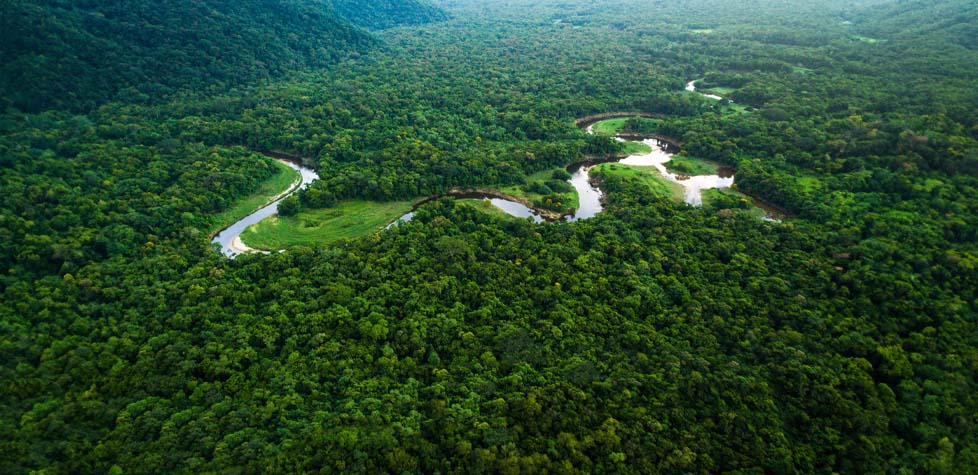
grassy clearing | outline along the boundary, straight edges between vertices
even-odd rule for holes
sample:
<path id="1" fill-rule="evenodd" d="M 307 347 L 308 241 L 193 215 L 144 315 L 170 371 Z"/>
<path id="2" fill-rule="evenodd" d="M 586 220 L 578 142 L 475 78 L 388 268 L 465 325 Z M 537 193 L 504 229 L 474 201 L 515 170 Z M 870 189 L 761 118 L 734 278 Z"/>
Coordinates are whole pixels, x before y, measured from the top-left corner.
<path id="1" fill-rule="evenodd" d="M 719 165 L 713 162 L 706 161 L 695 157 L 676 155 L 674 158 L 665 164 L 666 168 L 673 173 L 682 174 L 693 176 L 698 175 L 714 175 L 718 173 Z"/>
<path id="2" fill-rule="evenodd" d="M 555 179 L 553 174 L 563 172 L 564 168 L 552 168 L 529 175 L 524 185 L 516 185 L 498 188 L 501 192 L 533 203 L 545 203 L 547 199 L 551 199 L 551 203 L 547 208 L 560 212 L 565 212 L 579 207 L 579 200 L 576 190 L 563 179 Z M 539 185 L 546 185 L 553 193 L 539 193 L 540 190 L 547 191 Z M 553 181 L 559 181 L 559 184 L 554 184 Z M 553 189 L 555 187 L 560 189 Z"/>
<path id="3" fill-rule="evenodd" d="M 691 32 L 697 34 L 710 34 L 714 33 L 715 29 L 692 29 Z"/>
<path id="4" fill-rule="evenodd" d="M 620 133 L 626 133 L 644 131 L 654 131 L 656 127 L 661 121 L 656 119 L 634 116 L 620 118 L 608 119 L 592 124 L 592 130 L 596 135 L 611 136 Z M 624 130 L 629 121 L 636 121 L 638 125 L 634 125 L 640 130 Z"/>
<path id="5" fill-rule="evenodd" d="M 278 173 L 265 181 L 255 193 L 239 201 L 232 207 L 214 216 L 214 226 L 211 232 L 216 232 L 236 222 L 269 203 L 274 198 L 291 187 L 291 185 L 301 178 L 299 173 L 290 167 L 276 160 L 273 162 L 278 169 Z"/>
<path id="6" fill-rule="evenodd" d="M 614 135 L 618 133 L 623 129 L 625 124 L 630 118 L 617 118 L 604 120 L 594 123 L 592 126 L 593 133 L 597 135 Z"/>
<path id="7" fill-rule="evenodd" d="M 794 73 L 801 74 L 809 74 L 815 71 L 813 69 L 797 66 L 793 66 L 792 69 Z"/>
<path id="8" fill-rule="evenodd" d="M 641 142 L 632 141 L 628 141 L 623 143 L 623 154 L 627 156 L 634 155 L 651 153 L 652 147 L 646 144 Z"/>
<path id="9" fill-rule="evenodd" d="M 411 210 L 414 201 L 379 202 L 356 200 L 342 202 L 330 208 L 301 211 L 297 216 L 289 217 L 273 216 L 247 229 L 241 236 L 243 243 L 257 249 L 277 250 L 297 245 L 327 244 L 342 239 L 353 238 L 381 230 L 387 225 Z"/>
<path id="10" fill-rule="evenodd" d="M 724 101 L 717 105 L 722 114 L 727 114 L 738 115 L 751 113 L 754 109 L 750 106 L 733 102 Z"/>
<path id="11" fill-rule="evenodd" d="M 730 103 L 726 106 L 733 112 L 739 114 L 746 114 L 752 112 L 754 109 L 751 107 L 743 104 L 735 103 Z"/>
<path id="12" fill-rule="evenodd" d="M 458 202 L 475 208 L 481 211 L 495 216 L 499 218 L 514 219 L 518 219 L 506 213 L 506 212 L 492 204 L 490 200 L 482 199 L 459 199 Z"/>
<path id="13" fill-rule="evenodd" d="M 627 165 L 616 163 L 605 163 L 595 167 L 592 172 L 600 175 L 617 177 L 627 181 L 643 185 L 655 196 L 672 200 L 676 202 L 682 202 L 684 198 L 684 191 L 681 185 L 667 180 L 660 175 L 655 167 Z"/>
<path id="14" fill-rule="evenodd" d="M 729 87 L 718 86 L 704 89 L 700 92 L 711 94 L 722 96 L 728 96 L 737 89 Z"/>

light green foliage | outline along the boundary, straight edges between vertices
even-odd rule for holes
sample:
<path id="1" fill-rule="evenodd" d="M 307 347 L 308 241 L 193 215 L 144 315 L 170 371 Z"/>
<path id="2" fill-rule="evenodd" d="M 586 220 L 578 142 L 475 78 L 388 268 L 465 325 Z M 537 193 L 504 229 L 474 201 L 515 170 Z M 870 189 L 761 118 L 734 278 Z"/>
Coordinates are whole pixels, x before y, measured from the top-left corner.
<path id="1" fill-rule="evenodd" d="M 268 204 L 282 193 L 288 190 L 300 180 L 300 174 L 292 168 L 280 162 L 270 160 L 277 170 L 276 174 L 263 182 L 258 190 L 249 196 L 236 201 L 234 206 L 217 214 L 213 217 L 213 233 L 228 226 L 250 214 L 256 210 Z"/>
<path id="2" fill-rule="evenodd" d="M 553 168 L 534 173 L 528 176 L 523 185 L 500 187 L 501 192 L 527 201 L 537 206 L 559 212 L 565 212 L 571 209 L 575 209 L 580 205 L 576 190 L 566 181 L 566 177 L 555 178 L 555 173 L 560 173 L 564 168 Z"/>
<path id="3" fill-rule="evenodd" d="M 319 209 L 303 209 L 298 215 L 289 217 L 275 216 L 266 219 L 251 227 L 242 234 L 241 238 L 246 245 L 258 249 L 278 250 L 298 245 L 308 245 L 327 244 L 337 240 L 357 237 L 382 230 L 385 226 L 411 210 L 412 201 L 392 202 L 375 202 L 359 200 L 341 202 L 332 207 Z"/>
<path id="4" fill-rule="evenodd" d="M 714 175 L 718 173 L 720 165 L 714 162 L 707 161 L 693 157 L 682 155 L 676 155 L 668 162 L 665 165 L 668 170 L 674 173 L 689 175 Z"/>
<path id="5" fill-rule="evenodd" d="M 651 152 L 652 148 L 648 145 L 644 143 L 640 142 L 632 141 L 627 141 L 622 144 L 621 154 L 626 156 L 631 155 L 647 154 Z"/>
<path id="6" fill-rule="evenodd" d="M 627 165 L 615 163 L 607 163 L 596 166 L 591 170 L 593 174 L 603 180 L 610 180 L 623 181 L 639 187 L 660 198 L 667 198 L 677 202 L 682 202 L 684 195 L 682 186 L 663 178 L 655 167 Z"/>
<path id="7" fill-rule="evenodd" d="M 625 124 L 630 119 L 626 118 L 616 118 L 599 121 L 593 124 L 592 129 L 595 134 L 602 135 L 613 135 L 621 132 Z"/>

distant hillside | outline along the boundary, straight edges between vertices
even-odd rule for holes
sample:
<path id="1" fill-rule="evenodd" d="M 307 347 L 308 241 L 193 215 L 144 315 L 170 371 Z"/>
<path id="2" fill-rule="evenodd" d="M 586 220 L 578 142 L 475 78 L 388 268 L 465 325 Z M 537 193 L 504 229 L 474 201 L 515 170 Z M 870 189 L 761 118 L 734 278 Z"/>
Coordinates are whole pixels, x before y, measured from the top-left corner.
<path id="1" fill-rule="evenodd" d="M 973 0 L 911 0 L 879 5 L 864 9 L 856 18 L 856 24 L 862 32 L 884 38 L 893 38 L 915 40 L 924 38 L 946 40 L 972 50 L 978 49 L 978 8 Z"/>
<path id="2" fill-rule="evenodd" d="M 356 0 L 327 0 L 330 5 L 341 15 L 353 24 L 374 30 L 384 29 L 404 25 L 419 24 L 446 19 L 447 17 L 443 11 L 423 1 L 415 0 L 378 0 L 367 2 Z"/>
<path id="3" fill-rule="evenodd" d="M 413 0 L 390 0 L 358 8 L 352 2 L 311 0 L 43 0 L 0 0 L 0 107 L 13 106 L 30 111 L 51 108 L 86 110 L 108 100 L 146 101 L 185 87 L 203 88 L 217 84 L 232 85 L 277 75 L 289 70 L 328 64 L 353 52 L 365 50 L 375 41 L 364 31 L 350 24 L 350 20 L 369 28 L 424 21 L 437 17 L 438 10 L 418 4 Z"/>

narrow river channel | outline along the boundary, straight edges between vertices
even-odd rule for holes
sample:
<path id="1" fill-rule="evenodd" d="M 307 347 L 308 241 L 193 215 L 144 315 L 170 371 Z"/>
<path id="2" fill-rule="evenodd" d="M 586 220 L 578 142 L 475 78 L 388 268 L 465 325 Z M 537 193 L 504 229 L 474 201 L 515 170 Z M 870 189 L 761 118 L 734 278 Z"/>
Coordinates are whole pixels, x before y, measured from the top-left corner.
<path id="1" fill-rule="evenodd" d="M 292 185 L 289 189 L 278 196 L 269 204 L 261 208 L 223 230 L 211 241 L 220 245 L 222 254 L 232 259 L 243 252 L 256 252 L 269 253 L 266 251 L 261 251 L 252 249 L 243 244 L 240 239 L 240 235 L 244 230 L 268 217 L 277 214 L 279 203 L 288 196 L 306 187 L 312 182 L 320 178 L 314 170 L 284 159 L 276 159 L 299 172 L 301 178 Z"/>

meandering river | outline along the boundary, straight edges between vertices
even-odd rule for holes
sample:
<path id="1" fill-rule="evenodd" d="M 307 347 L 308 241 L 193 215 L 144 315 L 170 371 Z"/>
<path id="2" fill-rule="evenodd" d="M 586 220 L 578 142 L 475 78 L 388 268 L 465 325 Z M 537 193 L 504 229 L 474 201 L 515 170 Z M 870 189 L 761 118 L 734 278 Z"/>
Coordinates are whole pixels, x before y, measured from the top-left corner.
<path id="1" fill-rule="evenodd" d="M 287 190 L 274 198 L 272 202 L 226 228 L 213 238 L 212 242 L 220 244 L 222 254 L 228 257 L 233 258 L 242 253 L 249 252 L 257 252 L 268 253 L 268 251 L 262 251 L 249 248 L 241 242 L 240 235 L 244 230 L 268 217 L 277 214 L 279 203 L 288 196 L 306 187 L 312 182 L 320 178 L 314 170 L 288 160 L 277 158 L 276 159 L 299 172 L 300 178 Z"/>
<path id="2" fill-rule="evenodd" d="M 697 206 L 702 205 L 702 191 L 708 189 L 729 188 L 734 182 L 735 177 L 732 169 L 721 166 L 716 175 L 686 175 L 673 173 L 664 166 L 674 157 L 674 147 L 666 141 L 653 138 L 645 138 L 640 141 L 650 147 L 650 152 L 631 155 L 616 161 L 624 165 L 651 166 L 665 179 L 678 184 L 683 188 L 685 203 Z M 276 157 L 280 161 L 298 171 L 301 177 L 292 187 L 278 196 L 270 203 L 220 232 L 211 242 L 220 244 L 222 253 L 231 258 L 246 252 L 270 252 L 248 248 L 241 240 L 240 235 L 244 230 L 266 218 L 276 214 L 281 200 L 302 189 L 319 178 L 315 171 L 291 161 Z M 591 182 L 590 172 L 597 162 L 589 161 L 573 164 L 567 168 L 572 176 L 568 182 L 576 189 L 580 205 L 574 212 L 560 216 L 563 221 L 575 221 L 591 218 L 602 211 L 602 191 Z M 444 195 L 459 198 L 481 198 L 490 200 L 491 204 L 514 217 L 529 218 L 538 223 L 545 221 L 542 213 L 521 203 L 490 193 L 457 192 Z M 765 211 L 767 220 L 777 221 L 780 216 L 778 210 L 755 201 L 757 205 Z M 387 226 L 389 228 L 411 220 L 415 213 L 413 209 Z M 686 83 L 686 90 L 696 92 L 695 80 Z M 721 100 L 721 96 L 699 93 L 712 99 Z M 415 205 L 415 210 L 419 206 L 435 198 L 428 198 Z M 585 128 L 587 133 L 593 133 L 593 123 Z M 616 137 L 616 140 L 625 141 L 624 137 Z M 598 162 L 608 162 L 614 160 L 599 160 Z"/>
<path id="3" fill-rule="evenodd" d="M 686 85 L 685 90 L 692 92 L 697 92 L 695 85 L 696 80 L 691 80 Z M 699 92 L 699 94 L 712 99 L 719 100 L 725 99 L 723 97 L 716 95 Z"/>
<path id="4" fill-rule="evenodd" d="M 702 191 L 708 189 L 730 188 L 734 181 L 733 169 L 727 167 L 719 167 L 718 174 L 712 175 L 687 175 L 673 173 L 666 168 L 665 164 L 674 158 L 672 154 L 663 149 L 660 142 L 655 139 L 647 139 L 641 142 L 653 148 L 651 153 L 632 155 L 617 162 L 625 165 L 654 166 L 661 176 L 683 187 L 684 193 L 684 201 L 689 204 L 698 206 L 702 205 Z"/>

